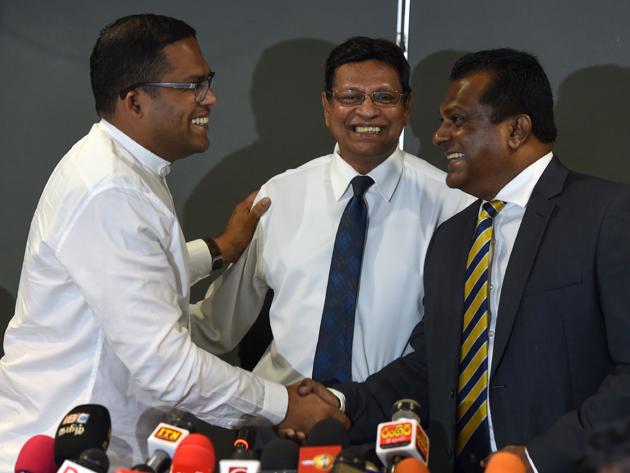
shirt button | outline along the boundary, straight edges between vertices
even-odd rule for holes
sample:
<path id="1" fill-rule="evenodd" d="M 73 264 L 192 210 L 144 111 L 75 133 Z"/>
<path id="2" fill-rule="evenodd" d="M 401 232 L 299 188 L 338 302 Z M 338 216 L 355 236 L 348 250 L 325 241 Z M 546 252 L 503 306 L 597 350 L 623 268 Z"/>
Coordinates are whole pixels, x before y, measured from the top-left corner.
<path id="1" fill-rule="evenodd" d="M 489 330 L 488 336 L 491 338 L 495 337 L 494 336 L 494 332 L 495 334 L 494 330 Z"/>
<path id="2" fill-rule="evenodd" d="M 489 289 L 490 291 L 494 290 L 494 285 L 492 284 L 489 285 Z"/>

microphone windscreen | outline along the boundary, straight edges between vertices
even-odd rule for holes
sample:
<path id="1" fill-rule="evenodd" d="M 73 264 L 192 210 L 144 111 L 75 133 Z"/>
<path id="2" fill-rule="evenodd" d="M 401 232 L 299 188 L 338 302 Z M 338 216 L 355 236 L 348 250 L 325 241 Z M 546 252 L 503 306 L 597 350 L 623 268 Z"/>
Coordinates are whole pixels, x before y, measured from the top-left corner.
<path id="1" fill-rule="evenodd" d="M 109 469 L 109 460 L 106 454 L 102 449 L 98 448 L 89 448 L 80 454 L 79 458 L 77 462 L 79 465 L 84 466 L 97 473 L 107 473 Z"/>
<path id="2" fill-rule="evenodd" d="M 46 435 L 35 435 L 25 442 L 18 455 L 14 471 L 17 473 L 23 472 L 38 473 L 56 473 L 58 469 L 58 465 L 54 462 L 54 439 Z"/>
<path id="3" fill-rule="evenodd" d="M 172 460 L 171 473 L 213 473 L 215 469 L 216 456 L 213 444 L 207 437 L 201 434 L 189 434 L 176 449 Z"/>
<path id="4" fill-rule="evenodd" d="M 261 454 L 261 469 L 264 470 L 274 471 L 289 470 L 296 470 L 298 462 L 299 452 L 299 446 L 295 443 L 287 439 L 278 438 L 269 442 Z"/>
<path id="5" fill-rule="evenodd" d="M 394 473 L 429 473 L 429 470 L 425 463 L 418 459 L 413 457 L 409 457 L 402 460 L 395 465 L 394 469 Z"/>
<path id="6" fill-rule="evenodd" d="M 509 452 L 499 451 L 491 456 L 485 470 L 486 473 L 526 473 L 526 469 L 524 464 L 518 456 Z"/>
<path id="7" fill-rule="evenodd" d="M 329 418 L 321 421 L 314 425 L 310 432 L 309 432 L 303 446 L 316 446 L 339 445 L 343 448 L 350 444 L 349 434 L 344 427 L 339 421 Z"/>
<path id="8" fill-rule="evenodd" d="M 95 404 L 85 404 L 73 408 L 61 421 L 57 429 L 54 442 L 54 452 L 55 462 L 60 466 L 66 459 L 73 460 L 78 459 L 81 453 L 90 448 L 98 448 L 104 451 L 108 448 L 111 432 L 111 422 L 108 410 L 103 406 Z"/>
<path id="9" fill-rule="evenodd" d="M 366 462 L 365 456 L 358 447 L 351 446 L 343 449 L 336 458 L 334 464 L 344 464 L 352 466 L 360 470 L 365 470 Z"/>

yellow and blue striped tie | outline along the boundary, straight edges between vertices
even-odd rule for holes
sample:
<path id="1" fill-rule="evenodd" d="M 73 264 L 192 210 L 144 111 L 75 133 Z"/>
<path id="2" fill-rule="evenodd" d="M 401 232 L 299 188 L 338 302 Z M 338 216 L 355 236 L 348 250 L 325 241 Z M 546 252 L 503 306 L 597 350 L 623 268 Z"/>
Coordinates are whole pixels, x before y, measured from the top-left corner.
<path id="1" fill-rule="evenodd" d="M 476 461 L 483 459 L 490 451 L 487 414 L 488 415 L 487 393 L 488 381 L 488 328 L 489 324 L 488 297 L 490 247 L 493 236 L 493 219 L 506 204 L 501 201 L 484 202 L 479 215 L 471 249 L 470 249 L 466 266 L 464 316 L 462 331 L 462 343 L 460 353 L 460 373 L 458 383 L 457 429 L 457 455 Z"/>

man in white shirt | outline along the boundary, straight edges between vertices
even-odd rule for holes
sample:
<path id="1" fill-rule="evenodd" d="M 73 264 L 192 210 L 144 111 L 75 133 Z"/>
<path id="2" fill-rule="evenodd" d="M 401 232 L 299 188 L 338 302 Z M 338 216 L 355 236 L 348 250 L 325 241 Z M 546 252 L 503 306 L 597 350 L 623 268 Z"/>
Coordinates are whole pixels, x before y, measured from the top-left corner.
<path id="1" fill-rule="evenodd" d="M 630 244 L 630 187 L 569 171 L 551 150 L 556 137 L 551 86 L 537 58 L 521 51 L 498 49 L 466 54 L 454 64 L 446 97 L 439 108 L 442 121 L 433 138 L 448 160 L 447 184 L 478 197 L 478 201 L 443 224 L 436 232 L 425 262 L 425 318 L 410 335 L 416 351 L 397 360 L 362 383 L 335 386 L 353 425 L 351 432 L 355 443 L 372 438 L 377 424 L 387 418 L 393 402 L 406 396 L 420 401 L 431 441 L 430 470 L 442 472 L 482 472 L 482 463 L 492 451 L 505 450 L 518 455 L 529 473 L 573 473 L 584 454 L 587 438 L 594 429 L 630 415 Z M 326 389 L 309 381 L 307 385 L 335 405 L 339 403 Z"/>
<path id="2" fill-rule="evenodd" d="M 160 411 L 172 407 L 183 409 L 212 424 L 235 428 L 247 424 L 273 425 L 284 419 L 290 390 L 227 364 L 192 344 L 188 328 L 189 286 L 221 265 L 221 256 L 227 263 L 236 259 L 251 237 L 258 217 L 270 203 L 266 199 L 250 210 L 252 197 L 237 207 L 224 234 L 214 240 L 185 242 L 166 181 L 172 162 L 208 148 L 208 116 L 216 98 L 211 88 L 214 73 L 205 62 L 191 27 L 176 19 L 149 14 L 124 17 L 107 26 L 101 33 L 90 58 L 91 81 L 100 122 L 66 154 L 54 170 L 44 190 L 32 221 L 25 253 L 15 313 L 4 338 L 5 355 L 0 362 L 0 471 L 12 471 L 18 451 L 29 437 L 36 434 L 53 435 L 63 415 L 78 404 L 97 403 L 108 407 L 112 421 L 112 439 L 108 453 L 112 467 L 130 466 L 147 458 L 146 439 L 159 420 Z M 313 398 L 306 410 L 322 408 L 323 403 Z"/>
<path id="3" fill-rule="evenodd" d="M 204 301 L 191 308 L 195 329 L 192 334 L 198 344 L 215 353 L 232 350 L 256 320 L 268 289 L 274 290 L 269 317 L 274 339 L 253 371 L 263 377 L 286 384 L 312 376 L 326 303 L 333 250 L 342 215 L 353 194 L 352 180 L 358 176 L 368 176 L 375 182 L 365 191 L 364 199 L 367 209 L 367 225 L 356 307 L 350 317 L 351 353 L 347 355 L 348 380 L 360 381 L 410 350 L 407 336 L 422 317 L 422 275 L 426 249 L 436 227 L 472 201 L 468 196 L 445 185 L 443 172 L 398 148 L 399 137 L 409 118 L 411 103 L 408 63 L 399 47 L 387 40 L 355 36 L 331 51 L 325 66 L 325 89 L 321 95 L 326 124 L 337 141 L 334 152 L 272 178 L 261 188 L 259 196 L 270 196 L 275 205 L 262 218 L 250 245 L 239 260 L 211 285 Z"/>

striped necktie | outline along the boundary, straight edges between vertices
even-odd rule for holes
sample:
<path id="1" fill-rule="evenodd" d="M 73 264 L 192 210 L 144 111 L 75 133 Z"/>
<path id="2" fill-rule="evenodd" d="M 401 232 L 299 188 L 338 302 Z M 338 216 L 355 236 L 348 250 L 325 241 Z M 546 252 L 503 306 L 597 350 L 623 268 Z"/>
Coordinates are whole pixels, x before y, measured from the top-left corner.
<path id="1" fill-rule="evenodd" d="M 479 214 L 472 245 L 467 259 L 464 298 L 464 317 L 462 331 L 458 387 L 457 426 L 457 454 L 459 459 L 465 463 L 477 464 L 490 453 L 487 394 L 488 382 L 488 329 L 489 325 L 488 294 L 490 247 L 493 236 L 493 219 L 506 204 L 501 201 L 485 202 Z"/>
<path id="2" fill-rule="evenodd" d="M 351 182 L 354 194 L 343 211 L 335 239 L 318 341 L 313 365 L 312 378 L 323 383 L 342 382 L 351 382 L 352 349 L 355 315 L 361 272 L 363 253 L 367 230 L 368 210 L 363 195 L 374 182 L 370 176 L 355 176 Z"/>

